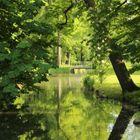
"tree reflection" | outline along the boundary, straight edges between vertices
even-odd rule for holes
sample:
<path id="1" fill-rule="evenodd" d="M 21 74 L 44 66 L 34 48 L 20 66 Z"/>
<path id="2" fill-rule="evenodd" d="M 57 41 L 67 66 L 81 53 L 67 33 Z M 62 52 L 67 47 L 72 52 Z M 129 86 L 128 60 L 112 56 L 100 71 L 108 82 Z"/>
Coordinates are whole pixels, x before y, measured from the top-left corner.
<path id="1" fill-rule="evenodd" d="M 57 128 L 59 131 L 60 127 L 60 101 L 62 92 L 62 88 L 61 85 L 62 87 L 61 83 L 61 79 L 58 79 L 58 88 L 56 92 L 57 98 L 57 103 L 56 116 Z"/>
<path id="2" fill-rule="evenodd" d="M 43 114 L 39 114 L 33 115 L 26 112 L 26 114 L 24 111 L 24 114 L 20 115 L 18 113 L 12 112 L 8 112 L 10 113 L 6 113 L 0 114 L 0 139 L 3 140 L 16 140 L 20 139 L 25 140 L 23 139 L 30 140 L 34 138 L 35 138 L 39 140 L 49 140 L 48 135 L 47 135 L 49 127 L 47 128 L 43 127 L 44 124 L 44 126 L 48 124 L 48 120 L 46 118 L 44 121 L 43 117 L 44 118 Z M 43 134 L 46 133 L 46 135 Z"/>
<path id="3" fill-rule="evenodd" d="M 135 112 L 134 109 L 133 109 L 129 106 L 125 104 L 124 105 L 123 103 L 122 108 L 119 115 L 117 119 L 110 135 L 108 139 L 109 140 L 121 140 L 126 129 L 131 119 Z"/>
<path id="4" fill-rule="evenodd" d="M 77 88 L 77 81 L 70 78 L 61 78 L 55 77 L 52 82 L 45 83 L 41 83 L 43 88 L 39 94 L 31 94 L 30 97 L 31 98 L 31 95 L 33 99 L 26 98 L 28 100 L 24 103 L 28 104 L 28 108 L 20 112 L 16 115 L 9 117 L 4 121 L 7 115 L 0 117 L 0 129 L 2 133 L 0 133 L 0 139 L 3 135 L 2 140 L 17 140 L 15 139 L 24 140 L 32 140 L 30 139 L 39 140 L 97 140 L 107 140 L 109 133 L 110 126 L 114 123 L 116 116 L 120 112 L 121 108 L 120 104 L 106 100 L 98 100 L 95 98 L 90 100 L 85 97 L 83 91 L 80 90 L 80 87 Z M 71 88 L 69 85 L 67 88 L 66 84 L 68 84 L 68 80 L 71 81 Z M 6 132 L 2 132 L 3 129 Z M 45 87 L 47 83 L 47 88 Z"/>

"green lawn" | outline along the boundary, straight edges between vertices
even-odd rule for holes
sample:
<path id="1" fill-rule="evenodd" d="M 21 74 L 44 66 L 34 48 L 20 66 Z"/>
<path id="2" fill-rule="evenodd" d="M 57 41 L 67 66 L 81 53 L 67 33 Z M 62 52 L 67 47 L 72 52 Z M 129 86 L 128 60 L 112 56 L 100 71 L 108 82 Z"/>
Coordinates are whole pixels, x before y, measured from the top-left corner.
<path id="1" fill-rule="evenodd" d="M 105 79 L 102 85 L 97 85 L 97 89 L 98 88 L 104 91 L 105 95 L 107 95 L 109 98 L 121 100 L 122 98 L 122 94 L 123 96 L 121 89 L 121 88 L 118 81 L 116 77 L 116 75 L 111 74 L 113 75 L 108 75 Z M 126 93 L 125 96 L 126 100 L 131 103 L 135 105 L 136 105 L 140 106 L 140 91 L 134 91 L 136 92 Z M 132 75 L 131 76 L 131 77 L 136 84 L 137 85 L 140 87 L 140 75 L 134 74 Z"/>
<path id="2" fill-rule="evenodd" d="M 105 79 L 104 83 L 111 84 L 118 84 L 119 83 L 117 78 L 116 75 L 110 74 L 112 75 L 108 75 Z M 140 75 L 133 74 L 132 76 L 131 74 L 131 77 L 135 83 L 139 84 L 140 86 Z"/>
<path id="3" fill-rule="evenodd" d="M 98 81 L 96 84 L 96 89 L 99 89 L 104 91 L 105 95 L 106 95 L 110 98 L 115 98 L 120 100 L 121 98 L 122 100 L 122 91 L 119 83 L 117 78 L 111 65 L 111 63 L 107 70 L 102 86 Z M 60 67 L 62 68 L 52 69 L 51 68 L 50 73 L 53 74 L 67 74 L 71 73 L 70 70 L 72 68 L 65 66 Z M 134 83 L 140 87 L 140 71 L 139 71 L 135 72 L 135 73 L 131 75 L 132 80 L 133 78 Z M 127 98 L 132 98 L 132 96 L 135 95 L 134 100 L 138 105 L 140 100 L 138 97 L 139 97 L 139 93 L 135 93 L 133 94 L 133 93 Z M 129 70 L 132 67 L 131 64 L 132 63 L 127 62 L 126 65 Z M 98 78 L 94 71 L 93 70 L 93 74 L 92 72 L 91 75 L 95 75 L 95 79 L 99 79 Z M 85 76 L 84 73 L 83 75 Z"/>

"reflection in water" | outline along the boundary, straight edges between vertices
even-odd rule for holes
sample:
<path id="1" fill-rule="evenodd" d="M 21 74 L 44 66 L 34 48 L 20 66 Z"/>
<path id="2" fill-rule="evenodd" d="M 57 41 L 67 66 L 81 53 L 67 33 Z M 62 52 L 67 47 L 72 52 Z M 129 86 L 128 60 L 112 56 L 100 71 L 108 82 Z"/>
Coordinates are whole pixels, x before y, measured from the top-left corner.
<path id="1" fill-rule="evenodd" d="M 62 76 L 52 77 L 48 83 L 44 82 L 40 84 L 41 89 L 39 94 L 35 94 L 27 95 L 31 98 L 25 98 L 25 101 L 28 107 L 22 111 L 18 112 L 18 114 L 14 114 L 10 115 L 6 114 L 4 115 L 0 114 L 0 140 L 17 140 L 15 139 L 23 140 L 107 140 L 113 125 L 121 109 L 121 104 L 105 100 L 100 101 L 94 98 L 92 100 L 86 99 L 82 90 L 81 80 L 80 76 Z M 115 128 L 113 128 L 112 134 L 109 136 L 111 137 Z"/>
<path id="2" fill-rule="evenodd" d="M 34 115 L 26 113 L 25 112 L 23 117 L 20 113 L 20 117 L 18 113 L 11 113 L 5 114 L 5 113 L 0 115 L 0 139 L 3 140 L 19 140 L 17 139 L 24 140 L 32 140 L 34 138 L 38 138 L 42 140 L 47 140 L 48 138 L 48 136 L 46 135 L 44 135 L 44 130 L 42 126 L 41 128 L 41 123 L 42 121 L 44 125 L 47 124 L 48 124 L 47 119 L 46 120 L 42 119 L 44 118 L 43 115 L 39 114 L 40 115 Z M 47 134 L 47 130 L 46 128 L 46 132 Z"/>
<path id="3" fill-rule="evenodd" d="M 135 114 L 131 120 L 126 130 L 126 131 L 123 136 L 122 140 L 139 140 L 140 138 L 140 127 L 136 127 L 133 123 L 133 122 L 135 119 L 139 119 L 140 117 L 140 112 L 139 112 L 135 113 Z"/>
<path id="4" fill-rule="evenodd" d="M 122 108 L 118 117 L 111 133 L 108 139 L 109 140 L 121 140 L 126 129 L 131 119 L 135 112 L 131 107 L 124 104 L 123 103 Z"/>
<path id="5" fill-rule="evenodd" d="M 57 130 L 61 129 L 60 128 L 60 101 L 62 92 L 61 88 L 62 89 L 61 85 L 62 87 L 61 82 L 61 81 L 62 80 L 58 79 L 58 85 L 57 83 L 58 87 L 58 88 L 56 92 L 57 98 L 57 107 L 56 114 L 57 126 Z"/>

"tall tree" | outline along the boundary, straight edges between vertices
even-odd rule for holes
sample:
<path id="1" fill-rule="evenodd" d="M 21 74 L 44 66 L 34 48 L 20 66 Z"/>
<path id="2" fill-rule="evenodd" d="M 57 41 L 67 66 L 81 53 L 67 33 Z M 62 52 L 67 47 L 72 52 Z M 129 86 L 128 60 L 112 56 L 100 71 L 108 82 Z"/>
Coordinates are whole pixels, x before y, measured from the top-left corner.
<path id="1" fill-rule="evenodd" d="M 98 45 L 100 47 L 102 47 L 104 53 L 108 51 L 109 54 L 110 52 L 110 60 L 112 63 L 114 70 L 119 81 L 123 91 L 132 91 L 139 90 L 139 89 L 134 83 L 131 78 L 129 73 L 123 61 L 122 56 L 123 55 L 125 54 L 124 48 L 117 43 L 116 40 L 118 38 L 114 38 L 113 34 L 113 30 L 111 30 L 111 25 L 113 20 L 116 20 L 116 16 L 118 18 L 120 18 L 119 12 L 120 14 L 120 9 L 128 2 L 126 1 L 122 2 L 118 0 L 119 1 L 110 1 L 112 0 L 104 1 L 105 0 L 100 1 L 96 0 L 95 2 L 91 0 L 85 0 L 85 2 L 88 8 L 90 8 L 91 16 L 92 21 L 94 30 L 93 36 L 94 38 L 92 42 L 95 47 Z M 123 39 L 122 38 L 121 34 L 120 36 L 119 34 L 119 40 Z M 131 10 L 132 7 L 130 5 L 129 9 Z M 135 1 L 134 1 L 135 3 L 137 2 Z M 122 11 L 123 13 L 125 12 L 123 11 Z M 131 50 L 128 51 L 131 52 Z"/>
<path id="2" fill-rule="evenodd" d="M 21 93 L 28 93 L 29 91 L 34 89 L 34 83 L 39 82 L 46 79 L 46 73 L 48 69 L 48 65 L 45 61 L 46 56 L 47 52 L 46 47 L 49 46 L 49 41 L 43 41 L 47 39 L 49 34 L 50 36 L 53 32 L 52 26 L 47 23 L 43 23 L 37 20 L 36 17 L 39 13 L 41 7 L 44 5 L 41 0 L 34 0 L 36 1 L 28 0 L 30 1 L 22 0 L 24 1 L 17 0 L 13 2 L 10 0 L 4 1 L 0 0 L 0 23 L 2 28 L 0 28 L 0 101 L 1 99 L 0 107 L 5 107 L 6 109 L 6 104 L 11 105 L 11 101 L 17 97 Z"/>

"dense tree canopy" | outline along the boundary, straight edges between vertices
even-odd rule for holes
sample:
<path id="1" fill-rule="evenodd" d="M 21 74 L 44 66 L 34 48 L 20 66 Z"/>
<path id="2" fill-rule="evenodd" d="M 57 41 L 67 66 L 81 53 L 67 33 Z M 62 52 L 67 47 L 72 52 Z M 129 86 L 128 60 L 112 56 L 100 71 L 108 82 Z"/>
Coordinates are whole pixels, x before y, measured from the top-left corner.
<path id="1" fill-rule="evenodd" d="M 103 54 L 104 56 L 105 52 L 116 51 L 122 54 L 126 59 L 132 61 L 130 62 L 138 64 L 140 60 L 138 59 L 140 58 L 139 53 L 139 31 L 138 29 L 140 25 L 139 22 L 140 2 L 136 0 L 126 0 L 122 1 L 118 0 L 106 0 L 108 1 L 100 0 L 101 1 L 95 0 L 95 6 L 96 4 L 94 11 L 92 11 L 92 18 L 91 16 L 94 31 L 93 33 L 93 37 L 92 41 L 94 46 L 94 50 L 96 50 L 99 46 L 101 50 L 102 51 L 96 53 L 96 55 L 97 55 L 102 52 L 102 56 Z"/>
<path id="2" fill-rule="evenodd" d="M 79 61 L 92 60 L 94 68 L 100 69 L 103 71 L 97 71 L 99 75 L 104 74 L 105 68 L 107 65 L 107 58 L 109 53 L 116 52 L 123 55 L 125 59 L 130 61 L 135 64 L 131 71 L 133 72 L 140 69 L 139 63 L 140 59 L 139 47 L 140 43 L 139 36 L 139 29 L 140 25 L 139 21 L 140 17 L 139 15 L 140 11 L 140 1 L 136 0 L 70 0 L 66 1 L 62 0 L 28 0 L 30 1 L 22 0 L 23 1 L 17 0 L 13 1 L 9 0 L 6 1 L 0 0 L 0 22 L 1 26 L 0 31 L 0 91 L 1 89 L 0 99 L 4 101 L 8 102 L 20 93 L 25 93 L 34 89 L 34 84 L 43 80 L 46 80 L 46 75 L 47 71 L 51 65 L 56 65 L 57 51 L 58 46 L 62 48 L 63 53 L 63 64 L 66 60 L 64 57 L 68 56 L 72 54 L 72 62 Z"/>
<path id="3" fill-rule="evenodd" d="M 9 1 L 4 1 L 2 0 L 0 6 L 0 25 L 1 23 L 0 36 L 0 85 L 1 93 L 0 97 L 4 102 L 18 95 L 19 91 L 25 93 L 33 88 L 34 83 L 39 82 L 46 79 L 46 69 L 47 65 L 44 66 L 44 64 L 47 52 L 46 49 L 50 40 L 46 39 L 53 33 L 53 29 L 49 24 L 41 22 L 35 18 L 39 14 L 40 9 L 43 5 L 42 1 L 39 0 L 35 1 L 22 1 L 18 0 L 13 2 Z"/>

